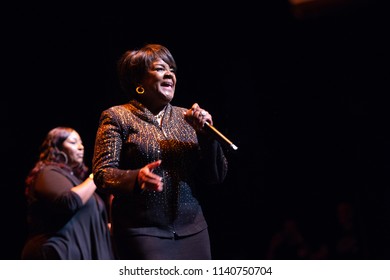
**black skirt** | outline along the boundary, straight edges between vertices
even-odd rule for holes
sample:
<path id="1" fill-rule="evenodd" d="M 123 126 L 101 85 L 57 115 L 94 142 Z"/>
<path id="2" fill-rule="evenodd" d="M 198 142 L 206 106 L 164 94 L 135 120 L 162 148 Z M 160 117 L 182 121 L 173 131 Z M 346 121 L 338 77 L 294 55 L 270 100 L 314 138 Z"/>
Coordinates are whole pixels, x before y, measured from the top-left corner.
<path id="1" fill-rule="evenodd" d="M 117 237 L 114 238 L 114 242 L 119 259 L 126 260 L 211 260 L 211 255 L 210 242 L 208 230 L 206 229 L 198 233 L 189 236 L 170 238 L 166 238 L 144 235 L 133 235 Z"/>

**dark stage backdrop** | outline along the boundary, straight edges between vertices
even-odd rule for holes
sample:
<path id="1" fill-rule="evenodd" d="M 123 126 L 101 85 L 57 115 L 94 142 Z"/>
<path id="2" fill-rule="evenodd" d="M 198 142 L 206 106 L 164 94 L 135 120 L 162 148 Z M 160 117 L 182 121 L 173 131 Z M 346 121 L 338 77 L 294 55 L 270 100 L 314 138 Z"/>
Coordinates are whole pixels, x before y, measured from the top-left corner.
<path id="1" fill-rule="evenodd" d="M 55 126 L 64 125 L 76 128 L 85 142 L 87 163 L 90 167 L 98 119 L 102 110 L 127 101 L 127 97 L 119 90 L 114 63 L 125 50 L 139 47 L 145 43 L 162 43 L 171 50 L 178 63 L 178 83 L 174 104 L 189 108 L 195 101 L 212 113 L 215 125 L 239 147 L 237 152 L 228 152 L 230 171 L 225 183 L 202 194 L 201 199 L 210 227 L 214 259 L 326 259 L 355 258 L 372 259 L 389 258 L 389 182 L 390 136 L 388 127 L 389 115 L 389 47 L 387 35 L 388 17 L 381 2 L 373 1 L 313 17 L 299 18 L 293 15 L 289 1 L 273 0 L 269 3 L 229 4 L 212 8 L 200 3 L 168 4 L 162 7 L 153 4 L 118 7 L 107 6 L 73 7 L 54 3 L 48 6 L 33 4 L 19 4 L 5 9 L 3 41 L 4 78 L 2 132 L 2 236 L 1 259 L 18 259 L 26 232 L 23 190 L 25 177 L 37 158 L 38 148 L 45 134 Z"/>

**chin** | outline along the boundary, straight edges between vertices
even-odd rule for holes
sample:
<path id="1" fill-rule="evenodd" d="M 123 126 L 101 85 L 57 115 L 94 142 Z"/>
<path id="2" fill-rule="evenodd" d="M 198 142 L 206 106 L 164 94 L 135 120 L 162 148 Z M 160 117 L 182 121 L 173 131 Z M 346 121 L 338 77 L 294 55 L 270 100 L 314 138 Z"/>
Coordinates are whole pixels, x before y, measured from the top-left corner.
<path id="1" fill-rule="evenodd" d="M 174 96 L 175 95 L 165 95 L 165 99 L 167 102 L 168 104 L 171 100 L 172 102 L 172 100 Z"/>
<path id="2" fill-rule="evenodd" d="M 83 164 L 83 160 L 78 160 L 74 161 L 74 164 L 72 164 L 72 168 L 76 168 Z"/>

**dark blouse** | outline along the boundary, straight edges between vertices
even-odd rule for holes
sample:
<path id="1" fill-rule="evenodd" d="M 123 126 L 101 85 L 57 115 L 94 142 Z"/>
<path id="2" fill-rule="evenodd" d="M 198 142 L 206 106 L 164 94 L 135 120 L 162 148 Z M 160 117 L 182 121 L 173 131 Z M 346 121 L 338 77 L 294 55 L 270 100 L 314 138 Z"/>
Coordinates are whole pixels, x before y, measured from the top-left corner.
<path id="1" fill-rule="evenodd" d="M 215 140 L 198 137 L 195 131 L 184 119 L 184 113 L 187 109 L 168 104 L 160 126 L 153 114 L 139 103 L 133 100 L 129 103 L 112 107 L 102 112 L 96 139 L 93 163 L 93 169 L 97 186 L 102 189 L 114 194 L 112 205 L 112 220 L 114 235 L 118 232 L 134 235 L 140 234 L 163 237 L 184 236 L 194 234 L 208 227 L 196 195 L 196 185 L 201 182 L 205 185 L 209 185 L 222 183 L 227 173 L 227 160 L 219 143 Z M 137 174 L 140 168 L 160 158 L 163 163 L 153 171 L 162 176 L 164 185 L 163 192 L 141 191 L 137 183 Z"/>
<path id="2" fill-rule="evenodd" d="M 102 259 L 103 260 L 114 259 L 108 226 L 108 220 L 107 213 L 104 202 L 95 192 L 85 205 L 83 205 L 80 197 L 74 192 L 69 189 L 81 183 L 81 181 L 71 173 L 56 166 L 45 166 L 37 176 L 33 189 L 29 194 L 28 216 L 29 236 L 22 253 L 22 259 L 43 259 L 92 260 Z"/>

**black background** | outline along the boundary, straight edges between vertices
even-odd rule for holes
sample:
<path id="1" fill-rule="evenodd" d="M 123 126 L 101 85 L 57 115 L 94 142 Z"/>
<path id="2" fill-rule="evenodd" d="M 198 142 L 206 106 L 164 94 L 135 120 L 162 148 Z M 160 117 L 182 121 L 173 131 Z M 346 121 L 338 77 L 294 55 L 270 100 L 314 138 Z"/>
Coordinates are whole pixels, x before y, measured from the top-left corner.
<path id="1" fill-rule="evenodd" d="M 40 143 L 51 128 L 61 125 L 72 126 L 80 133 L 86 147 L 86 161 L 90 167 L 98 119 L 102 110 L 116 104 L 127 102 L 127 97 L 119 90 L 115 67 L 116 61 L 125 50 L 141 47 L 145 43 L 161 43 L 171 50 L 178 65 L 178 83 L 173 104 L 188 107 L 197 102 L 212 113 L 215 126 L 239 147 L 237 152 L 227 152 L 230 168 L 226 182 L 204 194 L 201 199 L 209 223 L 214 259 L 317 258 L 346 258 L 385 259 L 389 257 L 388 204 L 389 150 L 389 63 L 388 18 L 384 4 L 378 1 L 354 1 L 360 3 L 336 9 L 301 18 L 295 16 L 288 1 L 273 0 L 265 3 L 234 3 L 221 5 L 201 2 L 128 4 L 124 6 L 104 5 L 86 5 L 21 3 L 4 8 L 2 21 L 3 99 L 2 138 L 3 240 L 2 259 L 18 259 L 26 232 L 25 224 L 24 179 L 37 158 Z M 268 255 L 272 237 L 278 233 L 285 221 L 296 222 L 310 253 L 303 257 L 290 248 L 279 255 Z M 344 201 L 353 207 L 355 214 L 353 236 L 357 241 L 357 251 L 348 255 L 335 253 L 338 231 L 337 206 Z"/>

